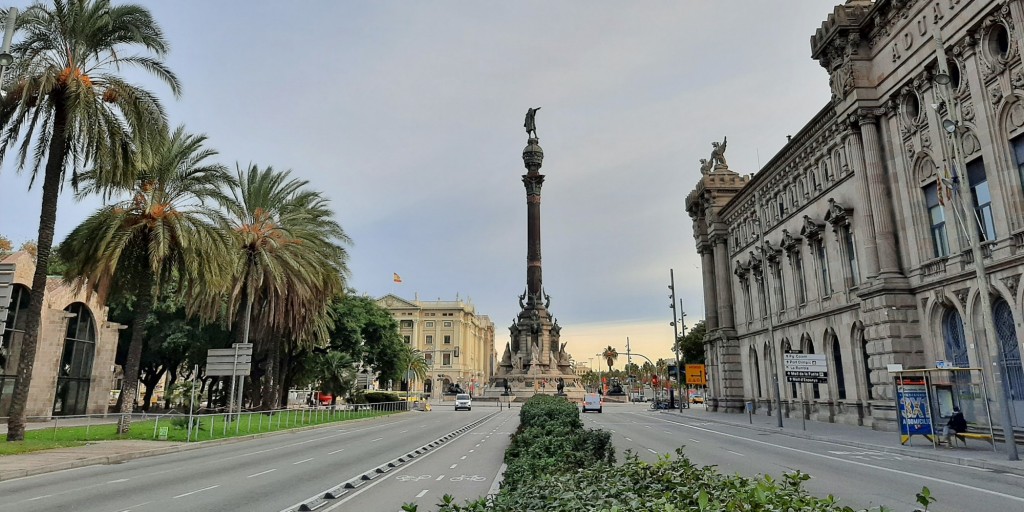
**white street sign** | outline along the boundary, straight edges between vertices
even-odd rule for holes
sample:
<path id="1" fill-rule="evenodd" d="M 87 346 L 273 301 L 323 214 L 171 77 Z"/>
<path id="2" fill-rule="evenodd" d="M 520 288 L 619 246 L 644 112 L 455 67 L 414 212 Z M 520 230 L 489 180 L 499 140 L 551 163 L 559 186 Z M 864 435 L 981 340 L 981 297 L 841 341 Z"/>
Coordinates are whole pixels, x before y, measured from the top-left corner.
<path id="1" fill-rule="evenodd" d="M 784 368 L 786 377 L 788 382 L 807 383 L 827 383 L 828 366 L 825 354 L 806 354 L 798 352 L 790 351 L 784 354 Z"/>

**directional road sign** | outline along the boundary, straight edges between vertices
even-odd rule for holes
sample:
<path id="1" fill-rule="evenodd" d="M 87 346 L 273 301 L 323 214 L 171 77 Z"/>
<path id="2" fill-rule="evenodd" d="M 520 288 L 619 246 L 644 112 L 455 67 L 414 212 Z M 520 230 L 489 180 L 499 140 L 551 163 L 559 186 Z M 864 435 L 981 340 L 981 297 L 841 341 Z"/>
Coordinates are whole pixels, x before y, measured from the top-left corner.
<path id="1" fill-rule="evenodd" d="M 828 380 L 827 375 L 828 368 L 825 354 L 805 354 L 800 351 L 787 351 L 784 355 L 784 368 L 787 381 L 793 383 L 827 383 Z"/>

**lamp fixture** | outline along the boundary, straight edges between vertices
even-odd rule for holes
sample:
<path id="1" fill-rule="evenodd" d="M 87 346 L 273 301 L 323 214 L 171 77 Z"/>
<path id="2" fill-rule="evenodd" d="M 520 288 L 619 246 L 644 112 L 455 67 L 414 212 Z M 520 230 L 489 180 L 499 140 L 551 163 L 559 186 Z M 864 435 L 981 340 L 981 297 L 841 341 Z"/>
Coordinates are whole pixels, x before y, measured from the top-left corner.
<path id="1" fill-rule="evenodd" d="M 935 75 L 933 79 L 936 84 L 943 85 L 947 85 L 951 83 L 951 78 L 949 74 L 944 72 L 940 72 Z"/>
<path id="2" fill-rule="evenodd" d="M 952 134 L 957 130 L 957 123 L 949 119 L 945 119 L 942 123 L 943 128 L 949 133 Z"/>

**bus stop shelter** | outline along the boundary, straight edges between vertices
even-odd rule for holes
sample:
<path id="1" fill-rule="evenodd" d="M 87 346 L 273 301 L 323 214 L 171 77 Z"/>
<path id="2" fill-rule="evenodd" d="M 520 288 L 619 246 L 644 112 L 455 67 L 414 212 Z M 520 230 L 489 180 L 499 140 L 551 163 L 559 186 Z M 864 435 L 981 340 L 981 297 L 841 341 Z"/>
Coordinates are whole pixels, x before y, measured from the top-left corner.
<path id="1" fill-rule="evenodd" d="M 953 408 L 958 407 L 969 423 L 979 424 L 978 418 L 985 418 L 989 439 L 993 439 L 993 426 L 986 382 L 980 368 L 943 367 L 890 371 L 894 375 L 896 390 L 896 400 L 901 444 L 912 443 L 913 436 L 919 435 L 927 439 L 937 448 L 941 432 L 947 418 L 953 414 Z"/>

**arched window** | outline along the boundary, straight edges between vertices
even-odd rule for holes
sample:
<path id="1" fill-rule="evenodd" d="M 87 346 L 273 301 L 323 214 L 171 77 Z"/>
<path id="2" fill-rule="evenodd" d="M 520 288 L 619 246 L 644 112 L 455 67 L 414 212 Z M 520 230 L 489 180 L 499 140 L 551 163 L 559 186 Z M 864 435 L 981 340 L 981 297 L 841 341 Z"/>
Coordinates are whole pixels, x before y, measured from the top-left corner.
<path id="1" fill-rule="evenodd" d="M 754 396 L 759 398 L 763 396 L 762 389 L 759 362 L 757 353 L 754 347 L 751 347 L 749 351 L 751 370 L 752 386 L 751 386 Z"/>
<path id="2" fill-rule="evenodd" d="M 66 307 L 67 327 L 64 342 L 63 351 L 58 370 L 57 386 L 53 406 L 53 415 L 79 415 L 87 413 L 89 387 L 91 379 L 96 337 L 96 330 L 94 318 L 86 305 L 79 302 Z"/>
<path id="3" fill-rule="evenodd" d="M 831 348 L 834 364 L 834 370 L 835 380 L 837 384 L 837 398 L 844 401 L 847 397 L 841 349 L 838 337 L 833 334 L 832 337 L 832 344 Z"/>
<path id="4" fill-rule="evenodd" d="M 964 326 L 960 315 L 958 311 L 952 309 L 946 312 L 944 320 L 945 354 L 948 360 L 952 362 L 955 367 L 969 367 L 970 365 L 965 339 Z"/>
<path id="5" fill-rule="evenodd" d="M 30 293 L 29 289 L 22 285 L 14 284 L 6 321 L 0 339 L 0 416 L 6 416 L 9 408 L 19 362 L 19 358 L 29 305 Z"/>
<path id="6" fill-rule="evenodd" d="M 861 354 L 862 371 L 865 379 L 866 389 L 865 399 L 869 400 L 873 399 L 873 390 L 872 375 L 870 363 L 870 356 L 867 347 L 867 342 L 864 335 L 864 329 L 861 327 L 855 331 L 854 340 L 854 346 L 859 346 Z"/>
<path id="7" fill-rule="evenodd" d="M 805 339 L 805 354 L 815 354 L 813 342 L 809 337 Z M 814 399 L 820 399 L 820 385 L 815 382 L 812 386 L 812 394 Z"/>
<path id="8" fill-rule="evenodd" d="M 993 307 L 993 319 L 1002 352 L 1004 370 L 1007 377 L 1009 392 L 1008 399 L 1011 403 L 1011 407 L 1015 412 L 1014 417 L 1016 426 L 1022 426 L 1024 419 L 1018 411 L 1024 411 L 1024 371 L 1021 360 L 1020 344 L 1018 340 L 1011 308 L 1005 300 L 999 300 Z"/>

